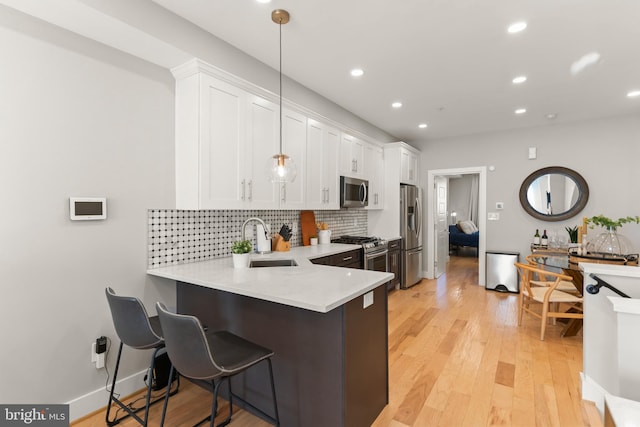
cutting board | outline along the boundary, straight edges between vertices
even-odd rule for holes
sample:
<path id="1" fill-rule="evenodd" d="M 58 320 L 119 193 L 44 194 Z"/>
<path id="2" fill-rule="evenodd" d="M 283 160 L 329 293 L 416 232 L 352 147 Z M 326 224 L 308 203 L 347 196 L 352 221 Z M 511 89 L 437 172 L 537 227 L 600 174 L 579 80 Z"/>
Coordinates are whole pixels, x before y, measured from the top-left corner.
<path id="1" fill-rule="evenodd" d="M 309 210 L 305 210 L 300 212 L 300 221 L 302 233 L 302 240 L 304 246 L 309 246 L 311 237 L 316 235 L 316 225 L 314 212 Z"/>

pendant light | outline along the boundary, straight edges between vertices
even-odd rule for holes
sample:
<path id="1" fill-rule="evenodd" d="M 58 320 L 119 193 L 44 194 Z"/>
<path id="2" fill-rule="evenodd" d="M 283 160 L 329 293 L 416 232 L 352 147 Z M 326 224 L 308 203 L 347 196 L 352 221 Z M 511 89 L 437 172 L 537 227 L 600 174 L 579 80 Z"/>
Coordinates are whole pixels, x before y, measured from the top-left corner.
<path id="1" fill-rule="evenodd" d="M 267 174 L 271 182 L 293 182 L 297 174 L 297 169 L 293 160 L 287 155 L 282 152 L 283 131 L 282 106 L 282 25 L 288 23 L 290 19 L 290 14 L 285 10 L 277 9 L 272 12 L 272 21 L 279 26 L 279 79 L 279 93 L 280 103 L 279 124 L 280 128 L 279 135 L 279 153 L 268 159 L 267 168 Z"/>

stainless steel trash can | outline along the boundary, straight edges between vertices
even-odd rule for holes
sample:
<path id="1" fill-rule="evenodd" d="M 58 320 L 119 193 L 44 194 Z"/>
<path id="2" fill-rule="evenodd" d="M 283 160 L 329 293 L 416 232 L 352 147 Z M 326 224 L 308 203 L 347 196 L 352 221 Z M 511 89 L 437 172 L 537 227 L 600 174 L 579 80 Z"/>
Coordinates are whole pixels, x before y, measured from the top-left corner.
<path id="1" fill-rule="evenodd" d="M 486 251 L 486 284 L 485 286 L 487 290 L 493 290 L 501 292 L 508 292 L 519 293 L 519 283 L 517 270 L 514 264 L 519 261 L 519 252 L 491 251 Z"/>

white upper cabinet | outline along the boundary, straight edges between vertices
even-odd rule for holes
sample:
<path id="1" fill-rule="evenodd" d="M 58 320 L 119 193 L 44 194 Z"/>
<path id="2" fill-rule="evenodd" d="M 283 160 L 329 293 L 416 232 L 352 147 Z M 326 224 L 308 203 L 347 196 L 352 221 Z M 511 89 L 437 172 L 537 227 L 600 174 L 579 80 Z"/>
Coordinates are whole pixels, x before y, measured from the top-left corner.
<path id="1" fill-rule="evenodd" d="M 249 113 L 246 139 L 243 160 L 247 165 L 246 170 L 241 182 L 244 188 L 244 199 L 246 208 L 259 209 L 274 209 L 279 207 L 279 193 L 277 185 L 270 181 L 267 172 L 267 166 L 271 157 L 279 152 L 279 105 L 254 95 L 247 95 L 249 99 L 248 108 Z M 223 140 L 218 144 L 226 144 Z"/>
<path id="2" fill-rule="evenodd" d="M 293 182 L 282 183 L 278 184 L 279 188 L 280 208 L 287 209 L 305 209 L 305 187 L 306 169 L 305 165 L 307 140 L 307 118 L 303 115 L 283 108 L 283 120 L 282 124 L 283 140 L 283 153 L 289 156 L 295 162 L 297 169 L 297 176 Z"/>
<path id="3" fill-rule="evenodd" d="M 241 208 L 244 203 L 243 196 L 246 191 L 241 185 L 246 166 L 244 159 L 244 142 L 247 123 L 246 118 L 246 94 L 241 90 L 203 74 L 195 74 L 176 82 L 176 208 L 181 209 L 200 209 L 215 208 L 221 205 L 230 208 Z M 227 141 L 221 145 L 216 141 Z"/>
<path id="4" fill-rule="evenodd" d="M 401 160 L 401 183 L 416 185 L 418 185 L 418 154 L 405 148 L 400 148 Z"/>
<path id="5" fill-rule="evenodd" d="M 279 207 L 279 189 L 268 180 L 266 173 L 267 159 L 279 151 L 278 105 L 203 73 L 198 73 L 177 81 L 176 88 L 176 209 L 272 209 Z"/>
<path id="6" fill-rule="evenodd" d="M 368 205 L 367 209 L 371 210 L 384 209 L 384 201 L 383 197 L 384 193 L 384 153 L 383 148 L 376 145 L 367 143 L 365 146 L 365 174 L 369 184 Z"/>
<path id="7" fill-rule="evenodd" d="M 307 129 L 306 194 L 306 209 L 339 209 L 339 189 L 338 156 L 340 141 L 340 131 L 325 124 L 312 119 L 308 119 Z"/>
<path id="8" fill-rule="evenodd" d="M 364 142 L 355 137 L 343 133 L 342 136 L 340 148 L 340 173 L 345 176 L 357 177 L 361 178 L 364 177 Z"/>
<path id="9" fill-rule="evenodd" d="M 382 172 L 382 161 L 377 150 L 364 152 L 369 144 L 336 128 L 309 118 L 313 113 L 307 112 L 303 114 L 286 108 L 282 109 L 282 128 L 280 128 L 280 102 L 273 94 L 201 61 L 195 59 L 172 70 L 176 80 L 176 208 L 188 210 L 207 209 L 339 209 L 339 181 L 341 175 L 371 180 L 374 193 L 369 199 L 373 209 L 382 208 Z M 297 167 L 297 178 L 291 183 L 271 183 L 267 171 L 268 160 L 280 151 L 280 133 L 282 129 L 282 152 L 293 159 Z M 371 173 L 367 176 L 365 161 L 371 162 Z"/>

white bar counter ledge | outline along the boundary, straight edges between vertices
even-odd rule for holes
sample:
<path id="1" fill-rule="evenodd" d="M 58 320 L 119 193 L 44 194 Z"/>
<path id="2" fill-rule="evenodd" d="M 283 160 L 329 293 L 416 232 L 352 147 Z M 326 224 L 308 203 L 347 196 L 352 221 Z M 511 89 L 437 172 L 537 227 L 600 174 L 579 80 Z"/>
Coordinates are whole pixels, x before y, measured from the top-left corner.
<path id="1" fill-rule="evenodd" d="M 388 369 L 387 284 L 395 276 L 390 273 L 314 264 L 309 260 L 361 248 L 357 245 L 323 244 L 312 246 L 291 248 L 289 252 L 275 252 L 268 254 L 251 254 L 251 261 L 293 260 L 298 266 L 234 268 L 231 257 L 149 269 L 147 274 L 176 281 L 178 312 L 195 315 L 211 330 L 228 330 L 273 350 L 275 354 L 273 361 L 278 404 L 282 426 L 369 426 L 388 402 Z M 262 408 L 270 408 L 268 378 L 255 371 L 232 383 L 235 392 Z"/>

